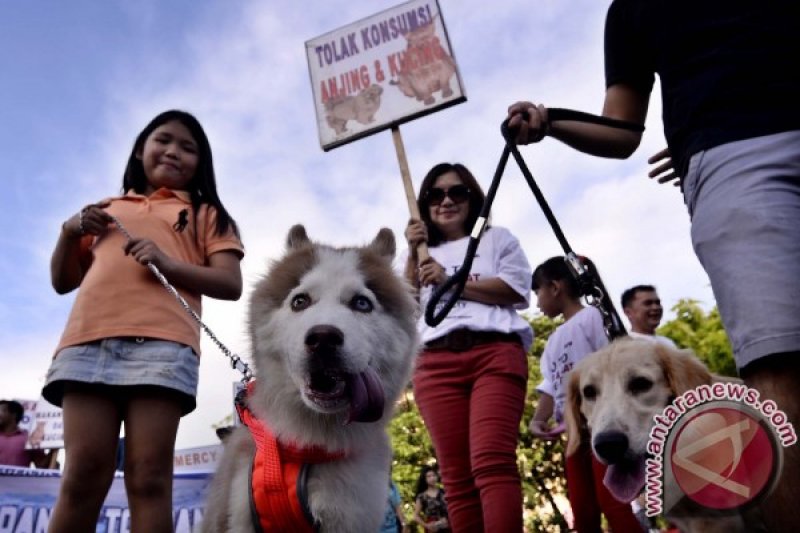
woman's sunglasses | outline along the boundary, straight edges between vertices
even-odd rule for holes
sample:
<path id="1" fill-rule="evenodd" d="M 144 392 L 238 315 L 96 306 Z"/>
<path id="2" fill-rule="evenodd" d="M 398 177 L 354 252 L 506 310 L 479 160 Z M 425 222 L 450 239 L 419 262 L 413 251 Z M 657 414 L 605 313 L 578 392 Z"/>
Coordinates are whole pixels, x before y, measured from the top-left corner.
<path id="1" fill-rule="evenodd" d="M 428 204 L 434 206 L 439 205 L 444 201 L 445 197 L 449 197 L 453 203 L 458 204 L 468 201 L 470 196 L 470 190 L 466 185 L 461 184 L 445 189 L 434 187 L 429 189 L 425 197 Z"/>

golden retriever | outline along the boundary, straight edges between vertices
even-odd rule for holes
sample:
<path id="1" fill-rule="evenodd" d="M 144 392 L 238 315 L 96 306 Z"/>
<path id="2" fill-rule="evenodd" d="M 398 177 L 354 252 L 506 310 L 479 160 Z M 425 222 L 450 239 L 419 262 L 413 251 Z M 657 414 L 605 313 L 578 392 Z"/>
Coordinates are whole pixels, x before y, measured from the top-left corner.
<path id="1" fill-rule="evenodd" d="M 567 392 L 567 455 L 574 453 L 581 444 L 589 444 L 595 456 L 608 467 L 603 483 L 619 501 L 631 501 L 644 489 L 646 478 L 647 445 L 654 415 L 659 414 L 676 397 L 698 386 L 720 380 L 726 381 L 735 379 L 714 377 L 691 351 L 673 349 L 647 339 L 622 338 L 579 362 L 570 374 Z M 682 495 L 669 475 L 664 484 L 665 497 L 664 506 L 668 518 L 685 532 L 704 531 L 724 531 L 728 533 L 745 530 L 741 515 L 723 515 L 700 508 Z"/>

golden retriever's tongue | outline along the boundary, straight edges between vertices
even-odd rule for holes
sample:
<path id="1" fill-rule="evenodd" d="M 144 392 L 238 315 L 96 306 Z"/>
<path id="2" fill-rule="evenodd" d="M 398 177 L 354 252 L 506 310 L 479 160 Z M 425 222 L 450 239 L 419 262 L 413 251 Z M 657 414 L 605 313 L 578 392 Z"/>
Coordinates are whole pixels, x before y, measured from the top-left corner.
<path id="1" fill-rule="evenodd" d="M 358 374 L 352 374 L 347 377 L 347 385 L 350 392 L 350 409 L 347 423 L 354 422 L 373 422 L 378 420 L 383 416 L 385 398 L 383 388 L 377 374 L 370 366 L 364 371 Z"/>
<path id="2" fill-rule="evenodd" d="M 645 484 L 645 466 L 644 457 L 640 461 L 630 462 L 624 462 L 609 465 L 602 481 L 614 498 L 621 502 L 628 503 L 638 496 Z"/>

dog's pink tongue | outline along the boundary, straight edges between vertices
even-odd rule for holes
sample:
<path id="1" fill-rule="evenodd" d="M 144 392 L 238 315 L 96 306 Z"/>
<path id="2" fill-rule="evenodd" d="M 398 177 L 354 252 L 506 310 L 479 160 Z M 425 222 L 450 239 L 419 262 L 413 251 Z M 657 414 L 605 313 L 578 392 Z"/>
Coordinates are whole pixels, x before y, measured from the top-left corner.
<path id="1" fill-rule="evenodd" d="M 347 383 L 350 394 L 350 409 L 347 423 L 354 422 L 373 422 L 379 420 L 383 415 L 385 398 L 384 391 L 377 373 L 371 367 L 367 367 L 367 369 L 359 374 L 351 375 L 347 379 Z"/>
<path id="2" fill-rule="evenodd" d="M 614 464 L 608 466 L 603 482 L 614 498 L 621 502 L 628 503 L 638 496 L 645 484 L 645 466 L 643 462 L 632 463 Z"/>

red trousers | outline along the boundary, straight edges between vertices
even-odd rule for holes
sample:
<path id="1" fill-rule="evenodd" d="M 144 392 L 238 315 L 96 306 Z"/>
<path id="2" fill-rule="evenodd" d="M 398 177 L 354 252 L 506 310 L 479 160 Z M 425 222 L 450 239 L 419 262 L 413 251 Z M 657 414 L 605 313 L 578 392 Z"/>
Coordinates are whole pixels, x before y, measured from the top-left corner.
<path id="1" fill-rule="evenodd" d="M 634 533 L 642 531 L 642 527 L 636 518 L 629 503 L 620 502 L 613 497 L 603 483 L 603 480 L 607 467 L 595 458 L 588 444 L 582 444 L 572 456 L 567 457 L 566 464 L 567 491 L 574 518 L 574 529 L 579 533 L 602 533 L 600 514 L 604 514 L 612 531 L 616 533 Z"/>
<path id="2" fill-rule="evenodd" d="M 521 345 L 513 342 L 494 342 L 475 346 L 467 351 L 426 350 L 419 357 L 413 380 L 415 397 L 435 448 L 445 491 L 451 529 L 457 533 L 489 532 L 513 533 L 522 531 L 522 498 L 520 477 L 516 460 L 516 449 L 526 394 L 527 358 Z"/>

